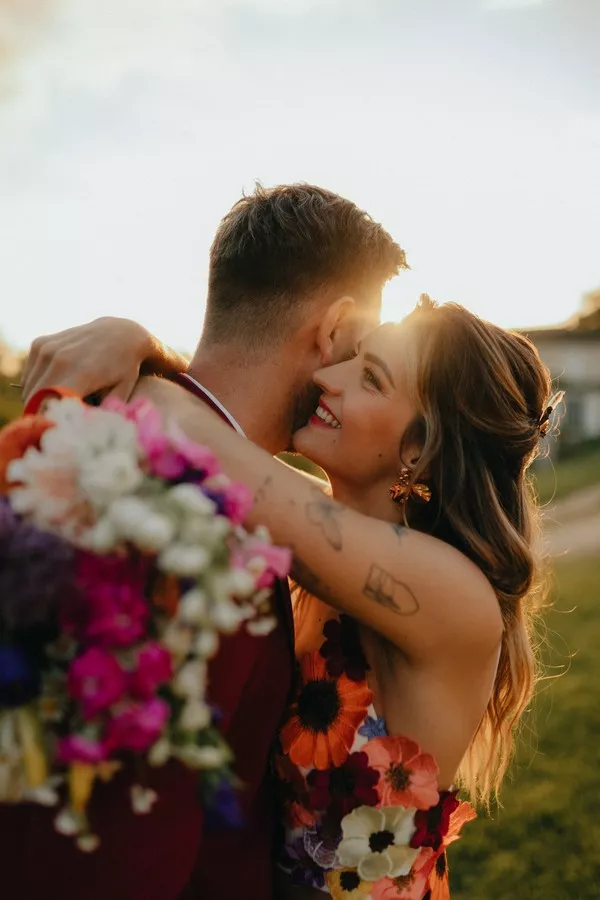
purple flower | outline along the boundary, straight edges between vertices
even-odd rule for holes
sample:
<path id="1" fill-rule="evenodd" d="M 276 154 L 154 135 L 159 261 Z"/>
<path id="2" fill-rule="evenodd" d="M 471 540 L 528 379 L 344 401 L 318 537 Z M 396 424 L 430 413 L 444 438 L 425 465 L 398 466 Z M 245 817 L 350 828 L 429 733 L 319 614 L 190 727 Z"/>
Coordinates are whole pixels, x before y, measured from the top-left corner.
<path id="1" fill-rule="evenodd" d="M 227 778 L 223 777 L 211 797 L 205 812 L 204 826 L 208 833 L 212 833 L 222 830 L 236 830 L 241 828 L 244 821 L 237 794 L 235 789 Z"/>
<path id="2" fill-rule="evenodd" d="M 310 857 L 316 864 L 324 869 L 328 869 L 334 866 L 336 862 L 336 852 L 342 837 L 341 832 L 338 827 L 337 834 L 330 833 L 331 829 L 322 828 L 316 827 L 305 829 L 303 838 L 304 848 Z"/>
<path id="3" fill-rule="evenodd" d="M 367 716 L 362 726 L 359 728 L 358 733 L 370 740 L 381 737 L 386 737 L 387 735 L 385 720 L 380 716 L 375 717 Z"/>
<path id="4" fill-rule="evenodd" d="M 41 530 L 23 521 L 15 515 L 7 497 L 0 497 L 0 621 L 10 629 L 24 628 L 49 622 L 56 616 L 59 605 L 65 597 L 73 591 L 72 576 L 73 547 L 55 535 Z"/>
<path id="5" fill-rule="evenodd" d="M 160 685 L 169 682 L 172 676 L 172 666 L 171 657 L 167 650 L 155 642 L 149 642 L 136 651 L 136 669 L 130 674 L 129 687 L 131 694 L 142 699 L 147 699 L 153 696 Z"/>
<path id="6" fill-rule="evenodd" d="M 166 702 L 157 698 L 141 703 L 131 703 L 111 717 L 108 728 L 106 741 L 111 750 L 129 750 L 140 753 L 146 750 L 155 743 L 162 733 L 170 715 L 170 709 Z"/>
<path id="7" fill-rule="evenodd" d="M 283 852 L 281 861 L 283 865 L 289 872 L 293 884 L 310 887 L 323 887 L 325 882 L 325 872 L 308 854 L 304 845 L 303 837 L 299 836 L 291 843 L 286 844 Z"/>
<path id="8" fill-rule="evenodd" d="M 81 552 L 77 560 L 77 582 L 80 593 L 61 610 L 61 623 L 64 630 L 78 638 L 106 647 L 121 647 L 131 645 L 143 636 L 148 615 L 148 607 L 145 597 L 145 592 L 149 563 L 140 557 L 100 556 Z"/>
<path id="9" fill-rule="evenodd" d="M 24 651 L 16 645 L 0 644 L 0 707 L 18 707 L 25 704 L 38 695 L 40 687 L 40 679 L 39 672 L 31 663 Z"/>
<path id="10" fill-rule="evenodd" d="M 80 705 L 83 718 L 87 720 L 94 718 L 100 713 L 119 701 L 125 693 L 127 685 L 126 675 L 113 655 L 99 647 L 91 647 L 73 661 L 69 669 L 68 682 L 69 693 Z"/>

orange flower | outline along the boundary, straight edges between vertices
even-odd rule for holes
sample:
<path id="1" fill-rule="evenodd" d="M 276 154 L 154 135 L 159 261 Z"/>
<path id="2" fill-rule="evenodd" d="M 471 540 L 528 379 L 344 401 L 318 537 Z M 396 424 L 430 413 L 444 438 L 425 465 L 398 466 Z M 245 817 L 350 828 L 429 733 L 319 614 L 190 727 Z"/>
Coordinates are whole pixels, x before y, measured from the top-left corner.
<path id="1" fill-rule="evenodd" d="M 438 782 L 439 769 L 433 757 L 429 754 L 422 752 L 416 742 L 401 736 L 391 736 L 372 739 L 362 748 L 369 758 L 369 765 L 380 773 L 377 789 L 382 805 L 405 806 L 425 810 L 436 805 L 439 801 Z"/>
<path id="2" fill-rule="evenodd" d="M 39 447 L 40 440 L 44 432 L 54 426 L 53 422 L 40 416 L 25 416 L 14 421 L 3 428 L 0 434 L 0 494 L 5 494 L 13 485 L 6 480 L 6 474 L 9 464 L 15 459 L 21 458 L 29 447 Z"/>
<path id="3" fill-rule="evenodd" d="M 372 900 L 422 900 L 426 892 L 429 877 L 435 863 L 435 852 L 430 848 L 423 848 L 420 852 L 408 875 L 381 879 L 375 883 L 371 892 Z"/>
<path id="4" fill-rule="evenodd" d="M 289 718 L 280 735 L 283 750 L 296 765 L 324 770 L 332 766 L 340 766 L 348 756 L 353 743 L 356 731 L 366 714 L 373 696 L 366 684 L 353 682 L 344 674 L 334 679 L 327 673 L 326 662 L 317 650 L 303 657 L 300 664 L 302 681 L 296 700 L 291 709 Z"/>

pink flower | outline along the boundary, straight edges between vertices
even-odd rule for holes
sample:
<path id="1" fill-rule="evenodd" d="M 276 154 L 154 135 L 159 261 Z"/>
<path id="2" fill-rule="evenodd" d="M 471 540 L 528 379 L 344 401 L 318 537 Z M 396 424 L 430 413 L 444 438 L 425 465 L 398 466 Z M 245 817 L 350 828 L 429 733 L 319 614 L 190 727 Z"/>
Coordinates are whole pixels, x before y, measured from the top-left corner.
<path id="1" fill-rule="evenodd" d="M 182 460 L 184 469 L 191 468 L 203 472 L 205 479 L 220 474 L 220 465 L 214 454 L 205 446 L 197 444 L 189 438 L 176 423 L 171 423 L 168 434 L 169 440 L 172 447 Z"/>
<path id="2" fill-rule="evenodd" d="M 81 735 L 75 734 L 60 740 L 58 747 L 58 754 L 60 759 L 65 763 L 81 762 L 93 765 L 97 764 L 103 761 L 107 758 L 107 749 L 103 743 L 85 737 Z"/>
<path id="3" fill-rule="evenodd" d="M 160 414 L 154 405 L 146 399 L 139 398 L 126 405 L 114 398 L 106 398 L 101 407 L 119 413 L 136 425 L 138 440 L 146 456 L 153 474 L 167 480 L 177 479 L 188 469 L 200 470 L 205 478 L 219 473 L 219 465 L 213 453 L 205 447 L 197 444 L 186 436 L 178 426 L 172 424 L 165 428 Z"/>
<path id="4" fill-rule="evenodd" d="M 172 676 L 172 668 L 171 657 L 167 650 L 158 644 L 152 642 L 144 645 L 136 654 L 137 668 L 130 674 L 129 688 L 132 695 L 143 699 L 152 697 L 159 685 L 169 682 Z"/>
<path id="5" fill-rule="evenodd" d="M 235 549 L 232 555 L 232 565 L 246 570 L 251 561 L 257 559 L 263 559 L 265 567 L 258 577 L 256 587 L 260 589 L 270 587 L 277 578 L 286 578 L 291 568 L 292 554 L 288 548 L 275 546 L 259 539 L 250 537 L 245 542 L 243 546 Z"/>
<path id="6" fill-rule="evenodd" d="M 91 647 L 71 663 L 68 675 L 68 689 L 71 696 L 80 704 L 83 719 L 90 720 L 120 700 L 126 691 L 126 677 L 115 657 L 101 648 Z"/>
<path id="7" fill-rule="evenodd" d="M 419 854 L 408 875 L 391 878 L 384 878 L 377 881 L 371 886 L 371 894 L 372 900 L 421 900 L 425 895 L 430 874 L 435 864 L 436 854 L 429 848 L 424 848 Z"/>
<path id="8" fill-rule="evenodd" d="M 236 525 L 242 524 L 245 520 L 253 505 L 254 499 L 252 491 L 243 483 L 231 483 L 223 492 L 223 503 L 225 515 Z"/>
<path id="9" fill-rule="evenodd" d="M 432 756 L 422 752 L 415 742 L 404 737 L 392 736 L 372 739 L 362 748 L 369 758 L 369 765 L 378 771 L 380 776 L 377 788 L 380 800 L 379 806 L 396 806 L 413 807 L 424 810 L 436 805 L 439 799 L 437 780 L 439 770 Z"/>
<path id="10" fill-rule="evenodd" d="M 109 721 L 106 742 L 110 749 L 129 750 L 140 753 L 146 750 L 155 743 L 162 733 L 170 715 L 170 708 L 166 702 L 157 697 L 141 703 L 130 703 L 114 715 Z"/>
<path id="11" fill-rule="evenodd" d="M 148 611 L 145 593 L 148 569 L 148 562 L 140 557 L 100 556 L 84 553 L 80 553 L 77 562 L 76 580 L 79 590 L 77 596 L 68 600 L 61 611 L 61 624 L 64 630 L 76 637 L 107 647 L 129 646 L 144 635 Z"/>

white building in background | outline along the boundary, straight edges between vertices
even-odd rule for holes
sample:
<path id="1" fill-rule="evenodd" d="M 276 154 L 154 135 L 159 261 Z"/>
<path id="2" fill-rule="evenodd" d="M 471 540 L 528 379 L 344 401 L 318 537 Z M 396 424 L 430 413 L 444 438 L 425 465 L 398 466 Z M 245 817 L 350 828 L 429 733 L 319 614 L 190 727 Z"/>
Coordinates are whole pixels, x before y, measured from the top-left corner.
<path id="1" fill-rule="evenodd" d="M 522 329 L 536 344 L 542 358 L 550 370 L 557 386 L 566 391 L 566 411 L 560 423 L 561 442 L 572 444 L 600 438 L 600 289 L 586 296 L 580 313 L 562 325 L 544 329 Z"/>

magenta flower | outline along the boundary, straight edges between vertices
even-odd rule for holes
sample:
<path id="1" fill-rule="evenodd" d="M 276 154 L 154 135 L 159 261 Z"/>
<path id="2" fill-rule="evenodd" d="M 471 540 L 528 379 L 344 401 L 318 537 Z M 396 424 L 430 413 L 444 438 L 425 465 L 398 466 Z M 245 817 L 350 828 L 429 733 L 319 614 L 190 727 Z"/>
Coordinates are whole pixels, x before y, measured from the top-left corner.
<path id="1" fill-rule="evenodd" d="M 231 483 L 223 492 L 223 506 L 225 515 L 236 525 L 242 524 L 245 520 L 253 505 L 254 499 L 252 491 L 243 483 Z"/>
<path id="2" fill-rule="evenodd" d="M 83 719 L 90 720 L 120 700 L 126 691 L 127 684 L 126 675 L 113 655 L 98 647 L 90 647 L 70 664 L 68 676 L 68 689 L 70 694 L 80 705 Z"/>
<path id="3" fill-rule="evenodd" d="M 79 762 L 94 765 L 104 761 L 108 755 L 106 746 L 101 742 L 90 739 L 78 734 L 75 734 L 60 740 L 58 746 L 58 756 L 65 763 L 70 763 Z"/>
<path id="4" fill-rule="evenodd" d="M 153 696 L 160 685 L 169 682 L 172 676 L 172 665 L 170 655 L 166 649 L 156 643 L 152 642 L 146 644 L 136 652 L 136 669 L 130 674 L 129 685 L 130 692 L 133 696 L 143 699 L 147 699 Z"/>
<path id="5" fill-rule="evenodd" d="M 258 559 L 264 560 L 265 570 L 258 576 L 256 587 L 260 589 L 271 586 L 276 578 L 286 578 L 291 568 L 292 553 L 288 548 L 274 546 L 257 538 L 249 537 L 241 548 L 237 547 L 232 554 L 232 566 L 246 570 L 251 560 Z"/>
<path id="6" fill-rule="evenodd" d="M 178 426 L 170 425 L 167 429 L 163 424 L 161 415 L 151 402 L 141 397 L 126 405 L 114 398 L 108 398 L 103 402 L 102 407 L 119 413 L 135 424 L 139 443 L 143 450 L 153 474 L 168 481 L 180 478 L 190 468 L 203 473 L 203 477 L 209 477 L 219 472 L 219 465 L 213 453 L 207 448 L 197 444 L 186 436 Z"/>
<path id="7" fill-rule="evenodd" d="M 100 556 L 84 553 L 78 555 L 76 577 L 80 595 L 69 599 L 61 610 L 61 626 L 74 637 L 108 647 L 129 646 L 145 634 L 145 627 L 149 612 L 145 596 L 145 590 L 149 563 L 140 557 Z"/>
<path id="8" fill-rule="evenodd" d="M 156 697 L 145 702 L 139 703 L 130 703 L 110 718 L 106 741 L 111 750 L 129 750 L 140 753 L 148 749 L 160 737 L 169 718 L 170 710 L 166 702 Z"/>

